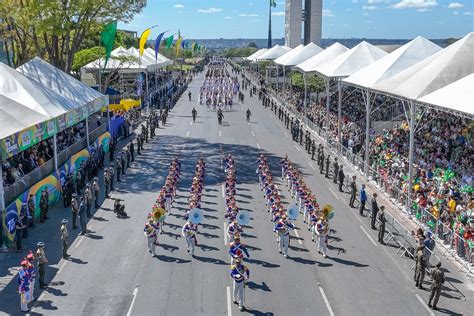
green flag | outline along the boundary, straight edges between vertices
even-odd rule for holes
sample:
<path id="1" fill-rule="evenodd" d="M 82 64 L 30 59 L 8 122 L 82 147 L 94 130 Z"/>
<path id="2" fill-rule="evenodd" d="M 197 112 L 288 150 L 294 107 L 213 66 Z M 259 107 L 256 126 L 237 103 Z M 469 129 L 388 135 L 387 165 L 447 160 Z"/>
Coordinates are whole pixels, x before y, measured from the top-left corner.
<path id="1" fill-rule="evenodd" d="M 274 0 L 270 0 L 270 6 L 275 8 L 276 6 L 276 1 Z"/>
<path id="2" fill-rule="evenodd" d="M 106 55 L 105 58 L 105 63 L 104 68 L 105 68 L 107 64 L 111 54 L 111 52 L 113 48 L 117 29 L 117 21 L 113 21 L 105 25 L 103 30 L 101 34 L 101 43 L 105 48 Z"/>
<path id="3" fill-rule="evenodd" d="M 172 34 L 171 36 L 169 36 L 166 40 L 166 45 L 167 49 L 171 49 L 169 48 L 171 47 L 173 43 L 174 37 Z"/>

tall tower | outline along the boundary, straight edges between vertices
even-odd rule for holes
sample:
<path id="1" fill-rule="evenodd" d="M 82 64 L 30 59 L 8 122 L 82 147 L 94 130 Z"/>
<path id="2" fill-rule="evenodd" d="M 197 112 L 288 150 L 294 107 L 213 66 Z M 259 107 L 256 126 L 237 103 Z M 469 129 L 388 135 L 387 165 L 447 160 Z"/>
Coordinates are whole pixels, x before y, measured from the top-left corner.
<path id="1" fill-rule="evenodd" d="M 286 0 L 285 17 L 285 46 L 293 48 L 301 44 L 302 34 L 302 0 Z"/>
<path id="2" fill-rule="evenodd" d="M 303 13 L 304 21 L 304 44 L 306 45 L 312 42 L 320 46 L 322 30 L 322 0 L 304 0 L 305 4 Z"/>

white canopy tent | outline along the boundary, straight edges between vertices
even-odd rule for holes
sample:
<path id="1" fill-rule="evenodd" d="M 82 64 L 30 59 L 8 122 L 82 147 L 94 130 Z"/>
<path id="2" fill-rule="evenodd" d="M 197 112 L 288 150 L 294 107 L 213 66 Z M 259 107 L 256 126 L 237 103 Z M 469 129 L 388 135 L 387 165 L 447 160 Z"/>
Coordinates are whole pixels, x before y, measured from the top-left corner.
<path id="1" fill-rule="evenodd" d="M 300 63 L 295 66 L 296 69 L 306 73 L 314 72 L 316 68 L 336 58 L 336 57 L 349 50 L 348 48 L 343 45 L 339 43 L 334 43 L 334 44 L 312 57 L 305 61 Z"/>
<path id="2" fill-rule="evenodd" d="M 269 49 L 265 52 L 256 58 L 256 60 L 274 60 L 278 58 L 291 50 L 291 48 L 285 46 L 275 45 L 275 46 Z"/>
<path id="3" fill-rule="evenodd" d="M 34 125 L 50 120 L 47 116 L 41 114 L 23 105 L 4 95 L 0 95 L 0 126 L 3 126 L 0 130 L 0 140 L 4 139 Z"/>
<path id="4" fill-rule="evenodd" d="M 19 103 L 24 105 L 32 110 L 50 118 L 54 118 L 70 111 L 80 109 L 82 105 L 76 101 L 65 97 L 64 96 L 29 78 L 17 71 L 2 63 L 0 63 L 0 73 L 2 74 L 0 77 L 0 94 L 12 99 Z"/>
<path id="5" fill-rule="evenodd" d="M 323 51 L 320 47 L 313 43 L 309 43 L 309 44 L 298 49 L 299 46 L 291 51 L 276 59 L 274 62 L 280 65 L 285 66 L 294 66 L 299 64 L 318 54 Z"/>
<path id="6" fill-rule="evenodd" d="M 254 53 L 246 58 L 247 60 L 252 61 L 256 61 L 258 57 L 265 53 L 265 52 L 269 50 L 266 48 L 261 48 L 263 49 L 258 50 Z"/>
<path id="7" fill-rule="evenodd" d="M 469 115 L 474 116 L 474 96 L 473 92 L 474 82 L 474 73 L 473 73 L 456 81 L 444 87 L 433 92 L 418 99 L 419 102 L 430 105 L 469 114 Z"/>

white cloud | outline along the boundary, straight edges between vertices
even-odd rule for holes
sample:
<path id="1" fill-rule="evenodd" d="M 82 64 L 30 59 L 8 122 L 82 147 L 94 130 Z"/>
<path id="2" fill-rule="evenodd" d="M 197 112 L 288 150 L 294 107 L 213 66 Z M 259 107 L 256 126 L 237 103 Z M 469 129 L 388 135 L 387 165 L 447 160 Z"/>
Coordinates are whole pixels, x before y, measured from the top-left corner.
<path id="1" fill-rule="evenodd" d="M 396 9 L 415 8 L 430 8 L 438 6 L 437 0 L 401 0 L 401 1 L 395 4 L 391 5 L 391 7 Z"/>
<path id="2" fill-rule="evenodd" d="M 184 5 L 180 4 L 177 4 L 172 7 L 174 8 L 179 8 L 177 9 L 184 8 Z"/>
<path id="3" fill-rule="evenodd" d="M 222 9 L 220 8 L 211 8 L 207 9 L 198 9 L 197 12 L 200 13 L 217 13 L 222 11 Z"/>
<path id="4" fill-rule="evenodd" d="M 472 16 L 473 14 L 474 13 L 467 11 L 469 12 L 464 12 L 463 15 L 465 15 Z"/>
<path id="5" fill-rule="evenodd" d="M 426 8 L 423 8 L 415 10 L 418 12 L 422 12 L 420 13 L 431 11 L 430 9 Z"/>
<path id="6" fill-rule="evenodd" d="M 357 0 L 352 0 L 352 4 L 353 2 L 354 4 L 358 2 Z"/>
<path id="7" fill-rule="evenodd" d="M 233 19 L 233 18 L 229 16 L 225 16 L 227 17 L 224 17 L 224 19 L 228 20 Z"/>
<path id="8" fill-rule="evenodd" d="M 459 13 L 458 11 L 455 11 L 451 14 L 456 15 L 460 14 Z"/>
<path id="9" fill-rule="evenodd" d="M 369 15 L 366 11 L 365 13 L 364 11 L 363 16 L 368 16 Z"/>
<path id="10" fill-rule="evenodd" d="M 285 16 L 285 12 L 281 11 L 277 11 L 279 12 L 272 12 L 272 16 Z"/>
<path id="11" fill-rule="evenodd" d="M 375 6 L 363 6 L 362 9 L 365 10 L 375 10 L 378 8 Z"/>
<path id="12" fill-rule="evenodd" d="M 323 9 L 322 11 L 322 15 L 326 17 L 333 17 L 335 16 L 331 10 L 329 9 Z"/>
<path id="13" fill-rule="evenodd" d="M 369 0 L 367 1 L 369 4 L 384 3 L 388 3 L 391 1 L 389 0 Z"/>
<path id="14" fill-rule="evenodd" d="M 244 13 L 242 14 L 237 15 L 240 17 L 257 17 L 258 15 L 259 14 L 249 13 Z"/>
<path id="15" fill-rule="evenodd" d="M 453 3 L 449 3 L 448 8 L 452 9 L 457 8 L 461 8 L 465 6 L 461 3 L 457 2 L 451 2 Z"/>

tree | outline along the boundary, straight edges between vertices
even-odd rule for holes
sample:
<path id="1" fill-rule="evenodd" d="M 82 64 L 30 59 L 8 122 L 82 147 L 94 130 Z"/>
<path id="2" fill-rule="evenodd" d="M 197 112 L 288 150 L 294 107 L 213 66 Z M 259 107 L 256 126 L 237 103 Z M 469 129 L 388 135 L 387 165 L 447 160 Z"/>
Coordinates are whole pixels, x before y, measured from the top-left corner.
<path id="1" fill-rule="evenodd" d="M 255 42 L 250 42 L 247 46 L 247 47 L 252 48 L 257 48 L 257 46 Z"/>
<path id="2" fill-rule="evenodd" d="M 97 35 L 100 31 L 103 25 L 113 20 L 119 20 L 125 22 L 129 21 L 146 6 L 147 0 L 60 0 L 44 0 L 40 1 L 24 0 L 0 0 L 0 13 L 12 34 L 15 67 L 20 65 L 37 55 L 66 72 L 70 73 L 76 52 L 87 47 L 82 46 L 82 43 L 91 41 L 98 45 Z"/>
<path id="3" fill-rule="evenodd" d="M 310 74 L 306 76 L 306 80 L 308 92 L 312 92 L 317 93 L 317 94 L 319 98 L 319 93 L 321 93 L 325 88 L 324 80 L 320 77 L 314 74 Z M 303 90 L 304 90 L 304 83 L 303 74 L 299 72 L 295 71 L 293 71 L 290 75 L 291 80 L 291 84 L 298 89 Z"/>
<path id="4" fill-rule="evenodd" d="M 74 58 L 74 61 L 72 65 L 72 71 L 78 76 L 79 73 L 81 68 L 87 64 L 105 56 L 105 49 L 104 47 L 96 46 L 97 47 L 88 48 L 77 52 Z"/>

